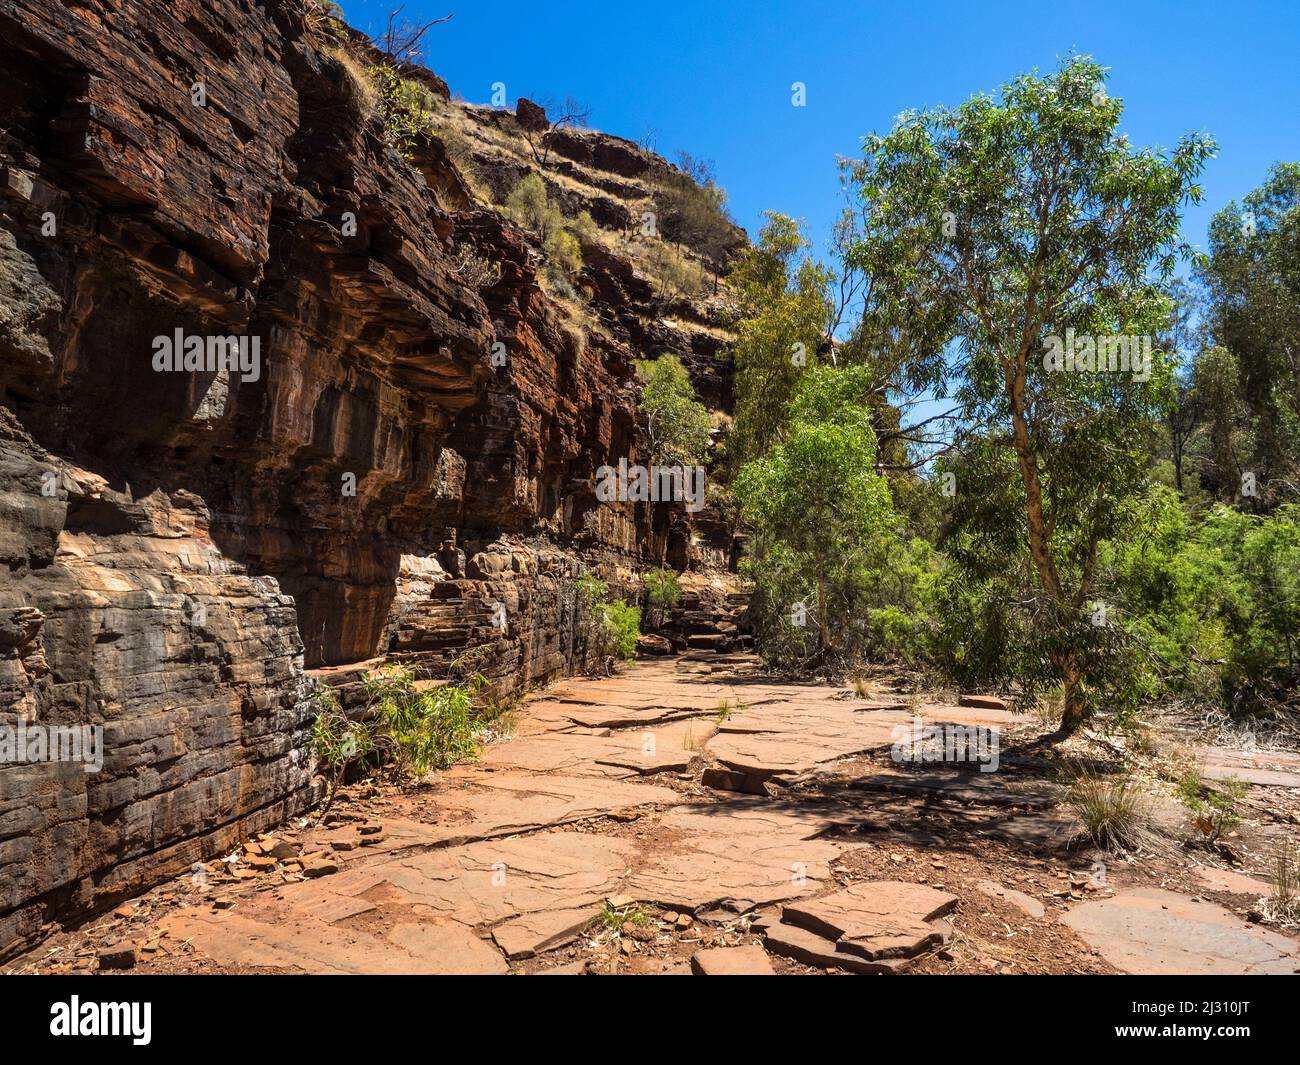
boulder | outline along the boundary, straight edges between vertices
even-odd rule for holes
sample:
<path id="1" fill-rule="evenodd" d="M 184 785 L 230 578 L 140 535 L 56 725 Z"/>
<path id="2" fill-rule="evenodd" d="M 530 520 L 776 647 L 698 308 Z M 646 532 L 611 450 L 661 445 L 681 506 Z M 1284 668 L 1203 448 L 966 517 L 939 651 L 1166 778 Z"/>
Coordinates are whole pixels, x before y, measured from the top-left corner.
<path id="1" fill-rule="evenodd" d="M 531 133 L 546 132 L 550 127 L 545 108 L 526 98 L 522 97 L 517 101 L 515 114 L 521 128 Z"/>

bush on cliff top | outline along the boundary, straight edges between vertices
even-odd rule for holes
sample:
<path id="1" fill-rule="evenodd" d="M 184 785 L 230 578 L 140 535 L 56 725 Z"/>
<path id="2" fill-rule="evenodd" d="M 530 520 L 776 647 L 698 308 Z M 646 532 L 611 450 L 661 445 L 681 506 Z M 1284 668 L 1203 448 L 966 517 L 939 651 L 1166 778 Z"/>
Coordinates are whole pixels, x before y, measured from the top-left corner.
<path id="1" fill-rule="evenodd" d="M 386 134 L 393 147 L 407 160 L 411 160 L 418 143 L 437 137 L 437 131 L 434 127 L 435 99 L 429 89 L 415 80 L 403 77 L 393 65 L 385 61 L 368 67 L 367 75 L 376 90 L 378 106 L 382 117 Z"/>
<path id="2" fill-rule="evenodd" d="M 583 264 L 580 242 L 571 230 L 570 224 L 559 207 L 550 197 L 544 180 L 538 173 L 529 173 L 520 180 L 505 202 L 505 212 L 512 220 L 538 237 L 548 260 L 548 265 L 554 275 L 552 280 L 573 278 L 581 271 Z M 586 223 L 579 218 L 579 224 L 586 227 Z"/>

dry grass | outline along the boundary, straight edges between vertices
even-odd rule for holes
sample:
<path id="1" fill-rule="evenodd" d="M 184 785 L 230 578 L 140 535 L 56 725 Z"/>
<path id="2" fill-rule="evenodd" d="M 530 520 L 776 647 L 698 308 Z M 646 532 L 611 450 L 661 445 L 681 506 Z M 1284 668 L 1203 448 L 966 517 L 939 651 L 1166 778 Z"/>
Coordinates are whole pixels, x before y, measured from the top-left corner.
<path id="1" fill-rule="evenodd" d="M 1045 729 L 1055 728 L 1062 718 L 1064 706 L 1064 696 L 1061 688 L 1057 687 L 1040 692 L 1030 705 L 1022 703 L 1025 707 L 1025 712 L 1032 716 L 1039 726 Z"/>
<path id="2" fill-rule="evenodd" d="M 847 677 L 857 698 L 866 698 L 869 693 L 868 676 L 867 672 L 861 664 L 855 664 L 847 671 Z"/>
<path id="3" fill-rule="evenodd" d="M 693 727 L 688 727 L 681 741 L 681 745 L 683 750 L 694 753 L 704 749 L 706 742 L 706 738 L 697 738 L 694 733 Z"/>
<path id="4" fill-rule="evenodd" d="M 1277 923 L 1287 925 L 1300 924 L 1300 851 L 1293 851 L 1284 846 L 1278 852 L 1272 878 L 1272 892 L 1265 904 L 1267 916 Z"/>
<path id="5" fill-rule="evenodd" d="M 1106 775 L 1087 768 L 1072 772 L 1066 803 L 1077 815 L 1083 827 L 1083 833 L 1098 846 L 1114 851 L 1135 850 L 1150 846 L 1155 841 L 1150 796 L 1135 779 L 1125 774 Z"/>
<path id="6" fill-rule="evenodd" d="M 368 120 L 375 112 L 378 102 L 378 90 L 365 65 L 342 44 L 325 48 L 325 54 L 340 65 L 347 76 L 347 80 L 352 90 L 352 97 L 363 120 Z"/>

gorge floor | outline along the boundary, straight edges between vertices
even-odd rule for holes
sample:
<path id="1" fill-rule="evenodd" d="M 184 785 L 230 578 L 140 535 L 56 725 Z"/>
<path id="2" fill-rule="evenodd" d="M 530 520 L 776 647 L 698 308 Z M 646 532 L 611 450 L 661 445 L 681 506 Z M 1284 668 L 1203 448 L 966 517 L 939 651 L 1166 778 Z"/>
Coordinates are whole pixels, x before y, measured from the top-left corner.
<path id="1" fill-rule="evenodd" d="M 7 968 L 15 972 L 242 973 L 533 973 L 896 972 L 935 973 L 1294 972 L 1300 969 L 1300 945 L 1286 931 L 1257 922 L 1271 852 L 1296 843 L 1300 760 L 1288 752 L 1197 748 L 1206 777 L 1229 765 L 1247 782 L 1246 820 L 1229 842 L 1234 868 L 1221 854 L 1178 843 L 1180 809 L 1168 799 L 1156 805 L 1168 844 L 1121 858 L 1081 846 L 1041 738 L 1046 726 L 996 704 L 965 707 L 882 676 L 866 693 L 767 677 L 749 656 L 705 654 L 641 661 L 613 678 L 569 680 L 528 700 L 512 736 L 485 748 L 480 758 L 417 784 L 362 783 L 345 788 L 324 818 L 299 818 L 48 941 Z M 995 729 L 1001 741 L 996 773 L 968 764 L 899 762 L 890 751 L 918 721 Z"/>

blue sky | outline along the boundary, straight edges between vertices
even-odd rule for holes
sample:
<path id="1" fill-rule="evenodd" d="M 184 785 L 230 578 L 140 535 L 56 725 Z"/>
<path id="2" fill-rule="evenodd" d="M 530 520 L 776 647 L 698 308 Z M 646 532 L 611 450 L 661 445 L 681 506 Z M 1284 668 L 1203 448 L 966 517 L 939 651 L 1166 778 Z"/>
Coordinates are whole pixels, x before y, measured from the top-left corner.
<path id="1" fill-rule="evenodd" d="M 713 160 L 737 221 L 755 235 L 767 208 L 805 219 L 820 251 L 839 205 L 834 156 L 858 154 L 862 135 L 887 129 L 903 109 L 957 103 L 1035 66 L 1047 71 L 1069 51 L 1091 54 L 1110 69 L 1109 93 L 1126 101 L 1123 127 L 1136 146 L 1173 145 L 1187 130 L 1206 129 L 1220 144 L 1203 180 L 1207 200 L 1187 210 L 1183 233 L 1194 243 L 1203 243 L 1210 214 L 1260 183 L 1273 160 L 1300 160 L 1300 7 L 1294 0 L 1252 3 L 1115 3 L 1099 0 L 1087 3 L 823 2 L 583 2 L 408 0 L 403 14 L 433 18 L 455 11 L 454 19 L 429 31 L 424 61 L 469 101 L 488 102 L 493 81 L 505 82 L 507 95 L 573 96 L 590 105 L 592 126 L 636 140 L 653 129 L 659 151 L 672 159 L 679 148 Z M 361 30 L 382 30 L 392 0 L 342 0 L 349 22 Z M 791 107 L 791 83 L 807 85 L 807 107 Z"/>

